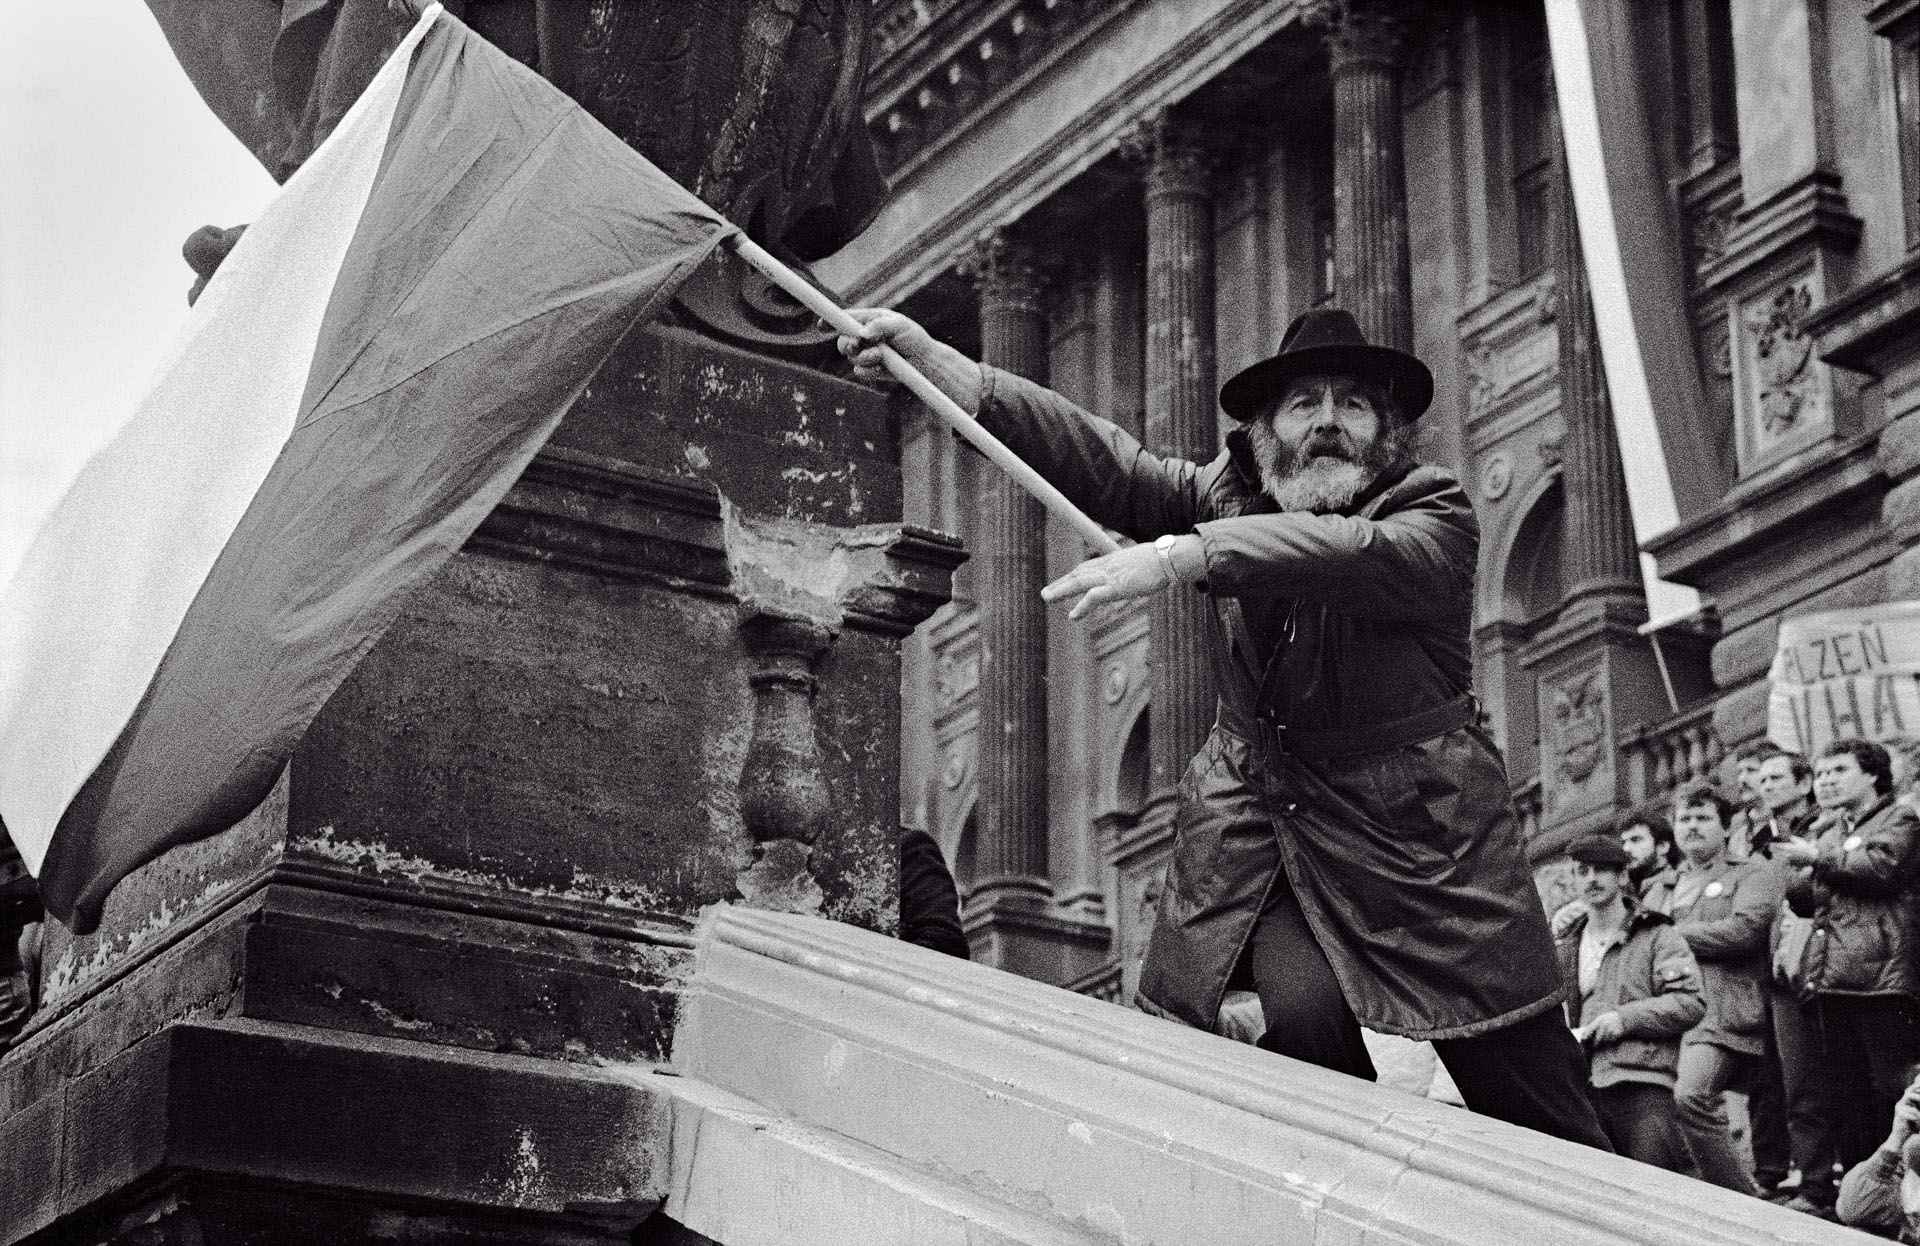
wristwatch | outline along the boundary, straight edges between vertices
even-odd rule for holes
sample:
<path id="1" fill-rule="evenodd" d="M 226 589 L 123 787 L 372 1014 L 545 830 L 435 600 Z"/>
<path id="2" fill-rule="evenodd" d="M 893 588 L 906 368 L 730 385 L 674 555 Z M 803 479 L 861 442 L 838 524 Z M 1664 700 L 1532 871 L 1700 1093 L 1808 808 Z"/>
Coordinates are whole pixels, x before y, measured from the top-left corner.
<path id="1" fill-rule="evenodd" d="M 1178 538 L 1177 534 L 1163 534 L 1155 539 L 1154 546 L 1166 571 L 1169 585 L 1180 583 L 1180 578 L 1172 560 L 1171 551 Z"/>

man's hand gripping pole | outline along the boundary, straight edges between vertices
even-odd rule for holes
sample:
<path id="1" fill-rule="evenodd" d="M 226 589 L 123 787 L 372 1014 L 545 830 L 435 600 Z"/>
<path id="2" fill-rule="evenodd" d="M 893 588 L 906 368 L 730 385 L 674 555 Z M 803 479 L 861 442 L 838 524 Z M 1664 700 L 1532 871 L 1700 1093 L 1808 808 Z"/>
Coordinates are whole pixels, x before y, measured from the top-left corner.
<path id="1" fill-rule="evenodd" d="M 1058 517 L 1070 524 L 1087 542 L 1102 554 L 1119 550 L 1118 541 L 1035 470 L 990 433 L 894 349 L 883 343 L 879 350 L 889 372 L 946 423 Z M 858 338 L 862 336 L 862 326 L 816 287 L 743 234 L 735 233 L 725 242 L 742 260 L 757 269 L 839 333 Z"/>

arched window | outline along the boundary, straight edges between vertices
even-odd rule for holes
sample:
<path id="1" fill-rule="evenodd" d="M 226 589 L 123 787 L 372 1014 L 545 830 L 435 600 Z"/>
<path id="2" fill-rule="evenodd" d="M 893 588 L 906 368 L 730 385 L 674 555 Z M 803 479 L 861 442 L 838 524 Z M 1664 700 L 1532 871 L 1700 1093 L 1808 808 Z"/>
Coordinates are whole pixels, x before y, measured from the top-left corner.
<path id="1" fill-rule="evenodd" d="M 1523 519 L 1511 547 L 1504 583 L 1507 616 L 1530 624 L 1558 608 L 1566 589 L 1562 567 L 1563 490 L 1557 481 L 1544 491 Z"/>
<path id="2" fill-rule="evenodd" d="M 1151 760 L 1150 707 L 1143 707 L 1130 727 L 1121 752 L 1116 781 L 1116 802 L 1119 808 L 1128 811 L 1138 811 L 1144 807 L 1150 792 Z"/>
<path id="3" fill-rule="evenodd" d="M 963 900 L 971 893 L 976 875 L 977 818 L 975 809 L 969 809 L 954 849 L 952 865 L 956 886 Z"/>

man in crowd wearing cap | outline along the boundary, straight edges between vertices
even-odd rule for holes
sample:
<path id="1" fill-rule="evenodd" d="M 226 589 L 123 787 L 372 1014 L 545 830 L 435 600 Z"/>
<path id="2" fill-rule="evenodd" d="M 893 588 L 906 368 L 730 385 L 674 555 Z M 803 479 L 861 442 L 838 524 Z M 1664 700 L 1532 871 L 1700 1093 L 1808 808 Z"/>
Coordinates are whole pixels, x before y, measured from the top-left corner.
<path id="1" fill-rule="evenodd" d="M 1589 1050 L 1593 1101 L 1610 1140 L 1621 1154 L 1679 1173 L 1689 1170 L 1688 1155 L 1676 1121 L 1673 1091 L 1681 1036 L 1706 1014 L 1698 968 L 1686 944 L 1665 916 L 1640 906 L 1629 878 L 1630 857 L 1616 837 L 1596 834 L 1578 841 L 1567 851 L 1582 908 L 1557 941 L 1564 975 L 1578 987 L 1567 1003 L 1568 1025 Z"/>
<path id="2" fill-rule="evenodd" d="M 1264 1011 L 1263 1047 L 1361 1077 L 1374 1077 L 1361 1028 L 1433 1041 L 1469 1108 L 1610 1150 L 1587 1096 L 1584 1055 L 1554 1009 L 1564 994 L 1557 958 L 1511 808 L 1507 776 L 1471 698 L 1470 611 L 1479 535 L 1470 501 L 1451 473 L 1413 461 L 1413 424 L 1432 399 L 1432 374 L 1411 354 L 1368 344 L 1348 312 L 1310 311 L 1290 325 L 1277 354 L 1228 380 L 1219 399 L 1234 423 L 1222 453 L 1207 464 L 1157 457 L 1124 431 L 1042 387 L 970 360 L 895 312 L 860 310 L 863 335 L 840 340 L 861 379 L 884 380 L 879 344 L 891 345 L 1098 521 L 1143 543 L 1087 562 L 1046 589 L 1049 600 L 1074 599 L 1072 619 L 1107 601 L 1202 592 L 1220 709 L 1211 735 L 1181 781 L 1173 857 L 1136 999 L 1144 1010 L 1212 1030 L 1230 980 L 1250 980 Z"/>

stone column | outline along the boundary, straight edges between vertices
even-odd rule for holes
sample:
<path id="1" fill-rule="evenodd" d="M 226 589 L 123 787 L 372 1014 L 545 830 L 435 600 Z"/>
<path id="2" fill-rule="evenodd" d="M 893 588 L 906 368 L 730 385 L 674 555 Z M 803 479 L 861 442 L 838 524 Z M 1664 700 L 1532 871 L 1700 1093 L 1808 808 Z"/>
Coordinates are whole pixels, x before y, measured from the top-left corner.
<path id="1" fill-rule="evenodd" d="M 976 507 L 978 542 L 973 558 L 978 598 L 980 653 L 976 894 L 1048 896 L 1047 747 L 1045 612 L 1039 593 L 1045 582 L 1043 508 L 1000 471 L 983 469 Z M 1042 383 L 1047 379 L 1047 327 L 1039 265 L 1031 248 L 1000 230 L 986 234 L 962 267 L 979 289 L 983 361 Z"/>
<path id="2" fill-rule="evenodd" d="M 1556 173 L 1556 292 L 1561 414 L 1567 428 L 1562 450 L 1565 513 L 1563 564 L 1569 598 L 1598 593 L 1641 594 L 1637 548 L 1572 197 L 1563 161 Z"/>
<path id="3" fill-rule="evenodd" d="M 1333 97 L 1335 213 L 1335 292 L 1338 303 L 1351 311 L 1370 342 L 1406 350 L 1412 349 L 1411 284 L 1402 134 L 1402 77 L 1418 7 L 1400 0 L 1312 0 L 1307 15 L 1326 29 Z"/>
<path id="4" fill-rule="evenodd" d="M 1217 453 L 1214 280 L 1214 219 L 1209 156 L 1191 130 L 1163 112 L 1143 126 L 1136 140 L 1144 171 L 1147 265 L 1144 441 L 1153 452 L 1204 463 Z M 1203 744 L 1214 715 L 1216 695 L 1207 660 L 1204 603 L 1199 593 L 1183 588 L 1152 598 L 1152 771 L 1154 787 L 1171 787 Z"/>

